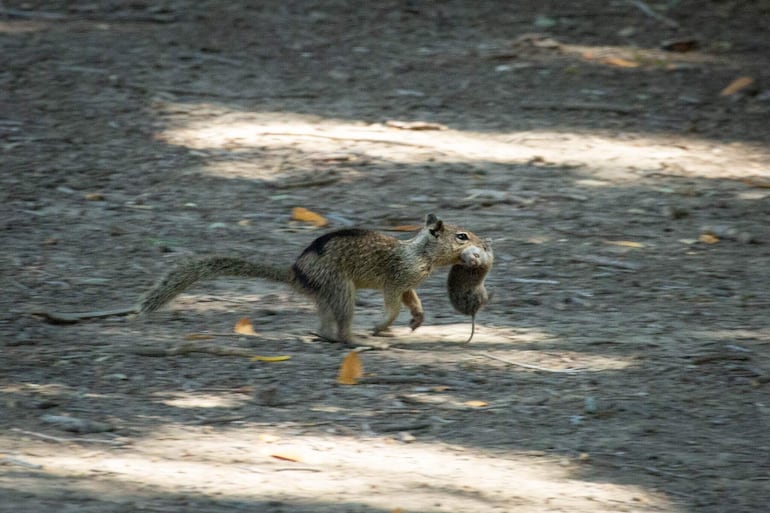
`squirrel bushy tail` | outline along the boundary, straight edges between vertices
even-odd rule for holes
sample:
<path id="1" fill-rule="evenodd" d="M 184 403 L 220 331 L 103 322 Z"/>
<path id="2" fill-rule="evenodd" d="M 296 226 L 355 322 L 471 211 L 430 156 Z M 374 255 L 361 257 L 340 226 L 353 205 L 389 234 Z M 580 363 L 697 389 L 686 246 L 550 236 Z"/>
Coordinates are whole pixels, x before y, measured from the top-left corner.
<path id="1" fill-rule="evenodd" d="M 285 283 L 292 283 L 289 265 L 283 266 L 258 262 L 254 262 L 239 258 L 219 256 L 213 256 L 194 260 L 183 263 L 164 276 L 140 301 L 137 309 L 141 314 L 155 311 L 170 301 L 179 294 L 197 282 L 207 279 L 223 276 L 262 278 Z"/>

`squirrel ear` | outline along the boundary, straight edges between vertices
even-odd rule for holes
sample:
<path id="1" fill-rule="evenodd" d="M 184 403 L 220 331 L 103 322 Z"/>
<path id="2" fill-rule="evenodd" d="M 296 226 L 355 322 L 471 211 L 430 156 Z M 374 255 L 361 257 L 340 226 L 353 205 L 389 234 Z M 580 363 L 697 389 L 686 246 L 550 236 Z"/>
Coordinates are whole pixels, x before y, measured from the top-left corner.
<path id="1" fill-rule="evenodd" d="M 443 231 L 443 221 L 437 218 L 434 214 L 430 213 L 426 217 L 425 225 L 433 237 L 438 238 L 439 234 Z"/>

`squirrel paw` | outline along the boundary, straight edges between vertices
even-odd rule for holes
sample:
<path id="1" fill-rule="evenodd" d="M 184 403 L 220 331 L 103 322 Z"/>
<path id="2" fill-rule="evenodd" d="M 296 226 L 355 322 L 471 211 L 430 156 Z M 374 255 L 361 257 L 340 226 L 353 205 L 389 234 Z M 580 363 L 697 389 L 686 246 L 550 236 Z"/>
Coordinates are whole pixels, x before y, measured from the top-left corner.
<path id="1" fill-rule="evenodd" d="M 417 313 L 413 313 L 413 317 L 410 321 L 409 326 L 413 332 L 415 330 L 422 325 L 424 318 L 424 314 L 421 312 Z"/>
<path id="2" fill-rule="evenodd" d="M 395 336 L 392 332 L 390 328 L 379 329 L 375 327 L 374 331 L 373 332 L 373 336 L 380 337 L 393 337 Z"/>

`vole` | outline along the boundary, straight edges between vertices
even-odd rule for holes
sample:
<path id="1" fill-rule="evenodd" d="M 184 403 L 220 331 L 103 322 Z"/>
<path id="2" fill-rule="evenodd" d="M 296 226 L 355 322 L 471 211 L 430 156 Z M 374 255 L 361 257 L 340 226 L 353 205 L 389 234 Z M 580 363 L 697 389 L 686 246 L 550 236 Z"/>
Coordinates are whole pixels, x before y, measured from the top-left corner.
<path id="1" fill-rule="evenodd" d="M 462 264 L 456 264 L 451 267 L 447 281 L 447 287 L 451 304 L 458 312 L 472 317 L 472 328 L 470 336 L 465 343 L 469 343 L 473 337 L 475 330 L 475 316 L 479 309 L 489 302 L 489 295 L 484 285 L 484 281 L 493 264 L 494 258 L 491 239 L 487 239 L 483 242 L 480 253 L 476 248 L 468 248 L 464 249 L 465 254 L 461 256 Z"/>

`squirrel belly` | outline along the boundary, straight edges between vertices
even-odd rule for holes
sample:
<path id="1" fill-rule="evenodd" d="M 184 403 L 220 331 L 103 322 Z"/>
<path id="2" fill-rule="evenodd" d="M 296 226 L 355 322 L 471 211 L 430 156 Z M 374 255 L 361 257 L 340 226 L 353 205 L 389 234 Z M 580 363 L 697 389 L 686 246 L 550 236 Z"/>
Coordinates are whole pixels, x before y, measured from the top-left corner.
<path id="1" fill-rule="evenodd" d="M 404 241 L 376 231 L 354 228 L 337 230 L 321 236 L 309 244 L 292 265 L 281 266 L 271 263 L 255 262 L 235 257 L 217 256 L 203 258 L 182 264 L 170 272 L 142 298 L 137 308 L 140 313 L 148 313 L 156 310 L 197 282 L 221 276 L 232 276 L 267 279 L 289 284 L 315 301 L 321 323 L 319 334 L 324 338 L 345 343 L 353 343 L 351 330 L 357 289 L 363 288 L 381 290 L 384 296 L 385 318 L 374 327 L 375 334 L 386 331 L 398 315 L 402 303 L 407 307 L 412 315 L 410 326 L 413 330 L 420 326 L 424 318 L 422 305 L 414 289 L 420 284 L 437 268 L 467 262 L 464 252 L 478 253 L 483 244 L 477 236 L 454 225 L 446 223 L 429 213 L 423 227 L 414 238 Z"/>

